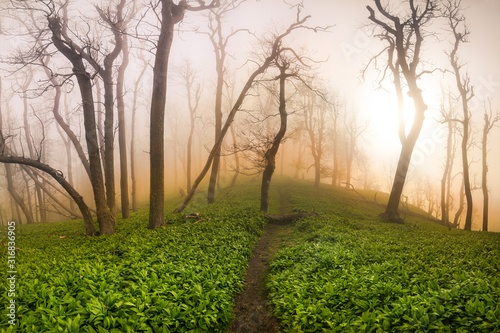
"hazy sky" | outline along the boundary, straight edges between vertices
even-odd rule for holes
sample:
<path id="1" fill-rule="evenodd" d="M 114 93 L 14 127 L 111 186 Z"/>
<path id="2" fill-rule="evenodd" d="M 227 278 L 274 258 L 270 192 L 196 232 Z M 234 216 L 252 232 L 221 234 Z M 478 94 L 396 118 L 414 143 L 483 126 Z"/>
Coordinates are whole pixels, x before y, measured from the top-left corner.
<path id="1" fill-rule="evenodd" d="M 320 66 L 319 75 L 328 87 L 335 92 L 346 105 L 346 111 L 357 109 L 371 124 L 362 144 L 370 159 L 371 167 L 382 175 L 395 168 L 400 147 L 397 134 L 396 101 L 390 79 L 386 81 L 382 89 L 377 90 L 375 79 L 377 72 L 371 67 L 365 80 L 361 79 L 361 71 L 372 55 L 378 53 L 382 46 L 376 38 L 371 37 L 371 29 L 362 27 L 369 23 L 366 5 L 373 5 L 373 1 L 361 0 L 304 0 L 303 15 L 312 15 L 307 24 L 314 26 L 333 26 L 328 33 L 314 33 L 310 31 L 295 33 L 286 42 L 305 49 L 313 59 L 324 61 Z M 476 98 L 471 102 L 475 130 L 481 131 L 482 126 L 483 102 L 491 98 L 495 110 L 500 109 L 500 43 L 497 35 L 500 30 L 500 0 L 463 0 L 467 8 L 465 12 L 471 30 L 470 43 L 462 46 L 459 51 L 461 59 L 468 64 L 463 68 L 469 71 L 476 90 Z M 449 75 L 436 74 L 422 80 L 421 84 L 426 102 L 430 108 L 426 114 L 426 121 L 416 148 L 410 174 L 410 180 L 417 174 L 427 176 L 438 185 L 443 167 L 444 145 L 442 127 L 436 125 L 441 97 L 441 87 L 450 85 L 455 89 Z M 206 36 L 188 32 L 196 28 L 203 30 L 208 19 L 201 13 L 187 13 L 184 21 L 179 27 L 180 32 L 175 36 L 171 58 L 171 68 L 181 65 L 186 58 L 191 59 L 204 79 L 205 93 L 210 97 L 214 81 L 214 59 L 212 47 Z M 280 32 L 295 20 L 296 13 L 281 0 L 249 0 L 230 15 L 224 23 L 228 30 L 243 28 L 251 30 L 257 37 L 267 32 Z M 494 167 L 500 163 L 500 129 L 495 129 L 490 137 L 489 180 L 491 189 L 490 206 L 492 210 L 491 229 L 500 232 L 500 168 Z M 237 77 L 246 79 L 247 73 L 246 59 L 259 47 L 253 36 L 243 32 L 229 44 L 229 68 L 236 69 Z M 432 38 L 426 39 L 422 57 L 431 69 L 435 65 L 448 66 L 445 52 L 452 46 L 445 38 L 449 35 L 441 25 L 436 28 L 441 39 Z M 186 104 L 181 98 L 183 90 L 170 77 L 168 102 L 177 106 Z M 0 36 L 2 45 L 1 55 L 19 45 L 16 40 Z M 472 153 L 473 169 L 479 172 L 480 162 L 479 147 Z M 475 208 L 482 206 L 480 190 L 475 190 Z M 411 117 L 412 111 L 412 101 L 408 99 L 405 113 Z M 142 81 L 147 86 L 152 80 L 150 71 Z M 83 6 L 84 1 L 75 1 L 71 6 Z M 129 73 L 138 72 L 131 63 Z M 455 172 L 461 167 L 456 160 Z M 480 177 L 478 172 L 477 181 L 479 186 Z"/>
<path id="2" fill-rule="evenodd" d="M 373 1 L 346 1 L 305 0 L 303 14 L 312 16 L 308 23 L 313 26 L 334 25 L 329 33 L 301 32 L 288 41 L 307 49 L 312 56 L 319 60 L 329 59 L 321 66 L 321 75 L 348 105 L 347 109 L 357 108 L 370 122 L 370 128 L 365 138 L 371 164 L 382 173 L 395 168 L 400 148 L 397 132 L 396 103 L 391 80 L 386 80 L 383 90 L 376 90 L 375 70 L 369 70 L 366 80 L 362 80 L 360 73 L 372 56 L 381 50 L 381 43 L 371 36 L 370 28 L 363 27 L 369 22 L 366 5 L 373 5 Z M 463 1 L 466 8 L 465 12 L 471 32 L 470 43 L 462 45 L 459 51 L 460 59 L 468 64 L 463 68 L 468 70 L 475 86 L 476 96 L 471 104 L 475 130 L 482 129 L 483 103 L 491 97 L 495 111 L 500 109 L 500 43 L 497 35 L 500 30 L 500 0 L 467 1 Z M 443 126 L 437 126 L 442 88 L 450 86 L 456 90 L 452 76 L 436 74 L 422 80 L 421 84 L 429 109 L 426 113 L 426 121 L 415 151 L 409 178 L 416 173 L 431 177 L 438 187 L 442 172 L 445 140 Z M 227 23 L 236 27 L 251 27 L 256 34 L 270 27 L 279 30 L 294 20 L 295 12 L 290 10 L 279 0 L 254 1 L 250 0 L 233 14 Z M 436 27 L 439 38 L 428 38 L 424 43 L 423 58 L 428 64 L 428 69 L 434 66 L 449 67 L 446 52 L 450 51 L 451 43 L 445 38 L 450 36 L 443 26 Z M 207 41 L 197 36 L 181 34 L 182 38 L 176 40 L 175 51 L 178 57 L 196 58 L 210 69 L 213 62 L 212 55 L 199 50 L 212 49 Z M 490 206 L 494 210 L 500 202 L 500 168 L 493 167 L 500 162 L 500 151 L 496 142 L 500 141 L 500 130 L 495 129 L 490 137 L 489 162 Z M 243 64 L 240 51 L 248 48 L 249 37 L 241 36 L 233 46 L 234 54 L 239 54 L 233 62 Z M 411 126 L 412 100 L 408 98 L 405 107 L 407 118 L 407 130 Z M 492 230 L 500 231 L 500 211 L 496 211 L 491 221 Z M 479 148 L 471 156 L 474 171 L 480 172 Z M 185 26 L 191 24 L 203 26 L 203 18 L 194 15 L 187 18 Z M 475 190 L 475 207 L 480 208 L 482 204 L 481 190 Z M 455 172 L 461 168 L 458 159 L 455 165 Z M 480 186 L 480 173 L 475 178 Z M 480 138 L 479 131 L 475 138 Z"/>

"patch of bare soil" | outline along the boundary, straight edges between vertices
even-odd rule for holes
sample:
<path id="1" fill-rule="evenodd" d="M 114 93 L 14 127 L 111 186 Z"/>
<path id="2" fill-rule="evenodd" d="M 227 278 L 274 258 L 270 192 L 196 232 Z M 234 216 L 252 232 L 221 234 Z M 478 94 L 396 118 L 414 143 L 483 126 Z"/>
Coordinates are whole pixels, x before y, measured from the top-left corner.
<path id="1" fill-rule="evenodd" d="M 280 326 L 278 321 L 274 316 L 267 301 L 266 277 L 269 269 L 269 263 L 278 250 L 281 243 L 285 240 L 292 230 L 292 224 L 282 224 L 268 223 L 263 232 L 263 236 L 258 241 L 253 251 L 245 277 L 245 288 L 243 292 L 236 297 L 235 304 L 233 311 L 235 318 L 228 332 L 241 333 L 258 333 L 277 332 Z"/>
<path id="2" fill-rule="evenodd" d="M 278 332 L 280 325 L 279 321 L 275 318 L 267 301 L 268 292 L 265 285 L 267 276 L 269 269 L 269 263 L 280 247 L 288 237 L 292 230 L 293 226 L 290 220 L 275 222 L 271 219 L 264 229 L 263 234 L 256 244 L 249 262 L 245 277 L 245 290 L 236 297 L 233 312 L 235 318 L 231 326 L 228 331 L 236 333 L 259 333 Z M 280 214 L 289 208 L 286 196 L 286 187 L 279 189 L 280 203 Z"/>

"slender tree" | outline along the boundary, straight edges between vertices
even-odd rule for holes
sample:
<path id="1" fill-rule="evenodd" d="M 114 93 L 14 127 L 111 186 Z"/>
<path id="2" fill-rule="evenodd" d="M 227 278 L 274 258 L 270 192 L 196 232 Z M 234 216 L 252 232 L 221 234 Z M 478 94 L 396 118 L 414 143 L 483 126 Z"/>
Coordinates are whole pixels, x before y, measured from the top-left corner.
<path id="1" fill-rule="evenodd" d="M 357 143 L 360 137 L 366 130 L 368 126 L 367 122 L 361 124 L 357 115 L 357 110 L 354 110 L 349 118 L 346 114 L 344 120 L 344 126 L 347 134 L 346 143 L 346 188 L 351 189 L 352 185 L 351 183 L 352 165 L 357 149 Z"/>
<path id="2" fill-rule="evenodd" d="M 468 151 L 468 146 L 470 134 L 470 120 L 471 116 L 468 103 L 474 95 L 473 87 L 471 84 L 469 75 L 467 74 L 463 77 L 461 71 L 463 64 L 460 63 L 458 57 L 458 50 L 461 43 L 468 42 L 468 37 L 470 33 L 465 22 L 465 18 L 461 13 L 461 0 L 449 0 L 443 9 L 454 37 L 453 49 L 449 55 L 456 81 L 456 85 L 459 92 L 462 106 L 463 117 L 460 122 L 463 126 L 461 147 L 462 151 L 462 163 L 466 201 L 467 206 L 464 230 L 472 230 L 472 224 L 473 202 L 470 178 Z"/>
<path id="3" fill-rule="evenodd" d="M 494 116 L 491 106 L 491 101 L 489 105 L 489 111 L 485 105 L 484 122 L 482 140 L 482 181 L 481 185 L 483 194 L 483 224 L 482 231 L 488 231 L 489 200 L 488 186 L 487 181 L 488 166 L 487 161 L 487 154 L 488 150 L 487 148 L 488 136 L 490 132 L 496 123 L 500 121 L 500 115 L 498 112 Z"/>
<path id="4" fill-rule="evenodd" d="M 148 68 L 148 62 L 142 53 L 139 54 L 139 58 L 142 62 L 142 68 L 139 75 L 135 81 L 133 93 L 132 112 L 131 123 L 130 152 L 130 163 L 131 185 L 132 209 L 135 212 L 137 209 L 137 186 L 135 166 L 136 162 L 135 154 L 136 148 L 136 117 L 138 105 L 137 104 L 139 93 L 141 81 L 145 73 Z"/>
<path id="5" fill-rule="evenodd" d="M 409 90 L 408 94 L 413 100 L 415 111 L 412 127 L 403 142 L 401 151 L 389 199 L 383 218 L 392 221 L 400 221 L 398 209 L 407 175 L 413 150 L 423 125 L 425 112 L 428 108 L 424 101 L 421 90 L 418 85 L 418 80 L 425 71 L 420 71 L 421 52 L 425 36 L 425 26 L 435 18 L 437 18 L 435 1 L 425 0 L 422 6 L 416 6 L 414 0 L 408 0 L 408 17 L 400 17 L 390 13 L 388 9 L 383 7 L 380 0 L 374 0 L 379 17 L 371 6 L 367 6 L 369 13 L 369 19 L 388 36 L 389 46 L 394 45 L 395 60 L 405 80 Z M 399 73 L 395 77 L 395 81 L 399 77 Z"/>
<path id="6" fill-rule="evenodd" d="M 445 95 L 444 93 L 441 108 L 441 123 L 446 124 L 448 130 L 447 135 L 446 155 L 445 160 L 445 166 L 443 171 L 443 175 L 441 179 L 441 222 L 445 225 L 449 226 L 450 222 L 450 200 L 451 196 L 450 192 L 451 184 L 451 177 L 453 165 L 453 161 L 455 157 L 456 147 L 455 140 L 454 140 L 456 129 L 456 123 L 453 121 L 454 117 L 454 108 L 451 94 L 447 93 L 448 101 L 448 108 L 446 108 L 444 103 Z"/>
<path id="7" fill-rule="evenodd" d="M 100 234 L 113 234 L 116 218 L 107 204 L 99 150 L 96 126 L 94 103 L 91 80 L 92 82 L 92 77 L 87 71 L 84 60 L 92 62 L 92 58 L 87 58 L 81 47 L 74 43 L 68 35 L 63 32 L 63 22 L 53 9 L 47 16 L 48 24 L 50 30 L 52 34 L 51 38 L 54 45 L 58 51 L 70 61 L 73 67 L 73 74 L 77 79 L 82 101 L 84 119 L 84 123 L 90 170 L 90 177 L 92 185 L 97 212 Z"/>
<path id="8" fill-rule="evenodd" d="M 192 198 L 198 186 L 205 176 L 209 169 L 215 156 L 219 150 L 222 144 L 222 141 L 232 123 L 237 112 L 240 108 L 247 94 L 257 77 L 265 72 L 273 62 L 279 56 L 281 48 L 282 40 L 289 35 L 295 30 L 307 27 L 304 24 L 310 16 L 300 18 L 300 6 L 297 15 L 297 19 L 295 23 L 291 24 L 285 32 L 275 37 L 268 54 L 263 60 L 256 70 L 252 73 L 246 82 L 232 108 L 228 115 L 220 134 L 210 152 L 204 167 L 193 184 L 191 191 L 186 196 L 184 200 L 174 211 L 176 213 L 182 212 Z"/>
<path id="9" fill-rule="evenodd" d="M 241 4 L 246 0 L 230 0 L 224 2 L 218 7 L 210 11 L 208 27 L 209 31 L 207 34 L 213 46 L 215 56 L 217 79 L 215 94 L 215 140 L 217 140 L 221 134 L 222 126 L 222 102 L 225 74 L 225 62 L 227 54 L 227 46 L 231 38 L 235 36 L 239 32 L 244 30 L 240 29 L 236 30 L 224 37 L 222 21 L 226 15 L 237 8 Z M 207 200 L 209 204 L 215 202 L 215 194 L 216 184 L 219 173 L 219 166 L 221 158 L 221 151 L 219 150 L 215 155 L 213 160 L 207 195 Z"/>
<path id="10" fill-rule="evenodd" d="M 286 90 L 285 92 L 287 78 L 297 75 L 296 71 L 289 72 L 291 64 L 290 59 L 282 55 L 280 55 L 276 60 L 275 65 L 279 70 L 279 74 L 277 78 L 279 81 L 279 104 L 280 126 L 278 131 L 264 155 L 264 162 L 265 166 L 262 177 L 260 210 L 267 213 L 269 205 L 269 190 L 272 176 L 276 167 L 276 156 L 287 129 L 287 116 L 288 116 L 286 108 Z"/>
<path id="11" fill-rule="evenodd" d="M 150 126 L 150 208 L 148 228 L 153 229 L 165 225 L 164 204 L 164 121 L 167 85 L 168 63 L 171 47 L 174 35 L 174 27 L 183 20 L 186 11 L 199 11 L 214 8 L 219 5 L 219 0 L 213 0 L 207 5 L 202 0 L 198 0 L 198 6 L 191 6 L 184 0 L 182 0 L 176 5 L 173 0 L 160 0 L 161 6 L 161 12 L 157 15 L 161 19 L 159 36 L 156 45 L 155 59 L 153 71 L 153 89 L 151 103 Z"/>

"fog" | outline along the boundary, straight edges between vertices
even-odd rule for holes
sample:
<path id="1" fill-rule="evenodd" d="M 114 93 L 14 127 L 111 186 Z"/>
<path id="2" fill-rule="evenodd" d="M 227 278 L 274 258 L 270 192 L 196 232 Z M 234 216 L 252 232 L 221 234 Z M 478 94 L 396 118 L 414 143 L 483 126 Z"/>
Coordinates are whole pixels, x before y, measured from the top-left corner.
<path id="1" fill-rule="evenodd" d="M 306 128 L 308 123 L 316 135 L 322 133 L 321 183 L 331 184 L 334 166 L 338 166 L 335 184 L 390 193 L 401 148 L 398 134 L 397 101 L 392 77 L 388 74 L 382 81 L 384 56 L 376 64 L 369 61 L 384 48 L 384 41 L 374 36 L 377 31 L 368 19 L 367 5 L 373 5 L 372 1 L 338 1 L 306 0 L 300 16 L 310 15 L 306 29 L 296 30 L 284 39 L 283 44 L 295 50 L 309 67 L 301 69 L 304 81 L 311 85 L 318 94 L 306 92 L 300 80 L 287 83 L 288 129 L 278 152 L 275 175 L 315 180 L 315 171 L 311 140 Z M 67 137 L 54 119 L 53 110 L 55 92 L 38 60 L 20 56 L 34 50 L 34 39 L 31 33 L 44 25 L 43 17 L 36 17 L 34 23 L 25 10 L 9 8 L 2 3 L 0 44 L 2 91 L 2 132 L 11 153 L 20 156 L 29 156 L 28 140 L 33 147 L 38 159 L 58 170 L 68 179 Z M 187 148 L 191 122 L 187 90 L 182 74 L 188 62 L 196 75 L 190 90 L 192 104 L 196 87 L 200 86 L 200 97 L 196 113 L 192 146 L 192 182 L 200 172 L 215 141 L 214 95 L 217 82 L 214 50 L 209 38 L 208 11 L 188 12 L 176 28 L 170 56 L 165 114 L 165 190 L 168 196 L 179 196 L 180 191 L 187 188 Z M 455 98 L 458 94 L 449 59 L 453 38 L 443 19 L 429 26 L 422 50 L 422 69 L 446 69 L 424 75 L 417 80 L 427 107 L 424 124 L 414 149 L 403 193 L 409 202 L 436 218 L 440 218 L 440 192 L 446 154 L 447 124 L 440 121 L 441 104 L 448 103 L 445 92 L 450 89 Z M 475 94 L 469 102 L 472 133 L 468 150 L 474 207 L 472 230 L 482 230 L 481 143 L 485 107 L 491 107 L 493 114 L 500 111 L 500 45 L 498 41 L 500 2 L 492 0 L 463 1 L 464 13 L 471 31 L 468 43 L 461 44 L 458 52 L 463 72 L 467 72 Z M 150 115 L 155 45 L 158 33 L 157 16 L 137 0 L 138 12 L 129 25 L 130 62 L 125 72 L 125 123 L 129 163 L 134 158 L 138 208 L 149 204 L 149 163 Z M 227 43 L 222 111 L 225 120 L 246 81 L 263 57 L 267 44 L 263 42 L 284 31 L 297 17 L 297 10 L 280 0 L 248 1 L 225 15 L 222 33 L 226 36 L 236 33 Z M 233 122 L 234 140 L 230 132 L 224 138 L 220 168 L 219 187 L 229 186 L 238 164 L 241 174 L 260 179 L 263 150 L 279 128 L 276 69 L 269 69 L 249 91 Z M 61 75 L 71 73 L 70 63 L 56 52 L 44 26 L 43 43 L 51 54 L 50 69 L 65 79 L 60 111 L 83 146 L 86 146 L 82 102 L 76 79 Z M 92 1 L 69 1 L 70 29 L 79 42 L 91 41 L 100 47 L 95 51 L 99 60 L 112 48 L 111 33 L 99 18 Z M 489 231 L 500 232 L 500 154 L 500 128 L 494 126 L 488 138 Z M 92 186 L 75 149 L 71 146 L 71 169 L 73 186 L 82 194 L 89 205 L 93 206 Z M 2 222 L 13 219 L 26 220 L 16 207 L 7 188 L 6 171 L 2 164 L 0 168 L 0 209 Z M 12 165 L 16 190 L 36 214 L 35 186 L 20 167 Z M 451 219 L 458 208 L 461 181 L 460 132 L 456 132 L 457 148 L 451 175 Z M 118 123 L 115 115 L 115 173 L 118 209 L 120 200 L 120 163 L 118 149 Z M 46 197 L 49 221 L 66 220 L 70 214 Z M 404 107 L 407 135 L 415 110 L 405 85 Z M 355 143 L 350 179 L 347 179 L 348 151 Z M 27 138 L 23 116 L 27 112 L 31 136 Z M 354 125 L 360 132 L 355 141 L 348 141 Z M 307 119 L 305 100 L 315 102 Z M 206 193 L 208 175 L 198 189 Z M 457 117 L 461 114 L 460 102 L 454 102 Z M 94 85 L 95 102 L 101 94 Z M 460 228 L 464 226 L 465 210 L 462 214 Z M 143 76 L 138 79 L 146 62 L 147 68 Z M 103 125 L 104 113 L 96 117 Z M 118 66 L 123 58 L 119 55 L 114 66 Z M 130 153 L 133 132 L 134 154 Z M 134 91 L 138 81 L 138 92 L 134 99 Z M 66 204 L 70 201 L 57 193 Z M 136 113 L 132 122 L 134 100 Z"/>

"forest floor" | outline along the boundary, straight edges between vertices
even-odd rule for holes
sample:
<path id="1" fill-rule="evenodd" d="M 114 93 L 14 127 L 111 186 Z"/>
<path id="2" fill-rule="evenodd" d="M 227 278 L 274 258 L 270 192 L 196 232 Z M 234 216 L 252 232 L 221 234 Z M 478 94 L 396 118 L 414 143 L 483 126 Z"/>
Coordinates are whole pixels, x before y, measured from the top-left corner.
<path id="1" fill-rule="evenodd" d="M 259 239 L 253 250 L 252 256 L 248 263 L 248 267 L 245 274 L 245 289 L 235 298 L 235 305 L 233 312 L 235 318 L 228 332 L 239 333 L 263 333 L 276 332 L 279 330 L 280 324 L 274 315 L 267 301 L 268 291 L 266 287 L 267 277 L 269 269 L 269 264 L 282 245 L 287 240 L 293 229 L 293 225 L 291 221 L 283 222 L 272 222 L 271 219 L 264 229 L 263 234 Z M 290 206 L 288 201 L 287 190 L 287 185 L 278 188 L 280 210 L 280 214 L 284 214 L 289 213 Z"/>

